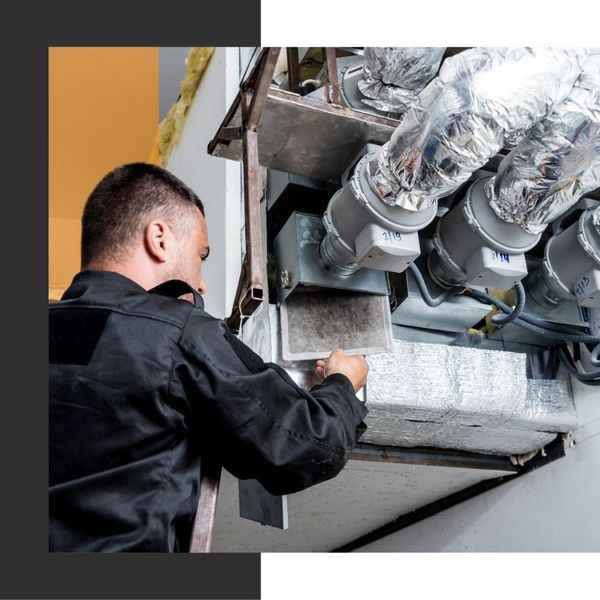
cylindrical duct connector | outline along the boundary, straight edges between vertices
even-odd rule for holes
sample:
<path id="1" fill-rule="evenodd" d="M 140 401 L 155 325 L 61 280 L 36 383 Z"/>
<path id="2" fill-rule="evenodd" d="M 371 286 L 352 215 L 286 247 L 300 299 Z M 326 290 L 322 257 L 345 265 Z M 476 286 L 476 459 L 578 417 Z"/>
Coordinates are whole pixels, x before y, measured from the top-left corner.
<path id="1" fill-rule="evenodd" d="M 550 239 L 546 245 L 543 263 L 532 276 L 528 287 L 529 295 L 543 307 L 552 308 L 567 300 L 577 300 L 578 305 L 595 308 L 600 307 L 600 230 L 594 225 L 594 211 L 600 211 L 600 208 L 584 211 L 578 221 Z"/>
<path id="2" fill-rule="evenodd" d="M 508 223 L 500 219 L 491 208 L 484 192 L 484 187 L 489 178 L 482 178 L 473 183 L 460 203 L 440 219 L 434 237 L 434 250 L 429 257 L 429 269 L 433 278 L 446 287 L 468 284 L 499 289 L 509 289 L 528 274 L 524 254 L 538 243 L 541 235 L 530 234 L 514 223 Z"/>
<path id="3" fill-rule="evenodd" d="M 323 223 L 327 233 L 320 246 L 320 255 L 326 267 L 339 276 L 348 276 L 363 267 L 395 272 L 402 272 L 421 254 L 417 232 L 425 227 L 434 219 L 437 209 L 437 202 L 424 211 L 410 211 L 398 206 L 391 206 L 383 202 L 371 189 L 367 179 L 366 167 L 372 155 L 368 154 L 359 161 L 351 178 L 332 198 L 323 217 Z"/>

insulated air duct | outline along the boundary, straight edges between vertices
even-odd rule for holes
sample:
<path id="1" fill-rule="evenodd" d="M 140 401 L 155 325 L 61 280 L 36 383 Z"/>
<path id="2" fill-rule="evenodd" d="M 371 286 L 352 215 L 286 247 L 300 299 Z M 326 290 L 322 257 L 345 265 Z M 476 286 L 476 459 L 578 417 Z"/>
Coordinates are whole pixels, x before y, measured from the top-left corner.
<path id="1" fill-rule="evenodd" d="M 376 47 L 369 47 L 364 49 L 364 64 L 362 70 L 362 77 L 358 82 L 358 87 L 363 97 L 362 102 L 384 112 L 403 113 L 411 106 L 418 102 L 418 96 L 421 91 L 435 76 L 438 71 L 446 48 Z"/>
<path id="2" fill-rule="evenodd" d="M 420 253 L 417 232 L 431 222 L 437 212 L 437 199 L 451 193 L 501 148 L 505 141 L 518 139 L 550 111 L 553 105 L 565 97 L 580 73 L 577 51 L 551 49 L 485 49 L 476 48 L 458 54 L 444 62 L 438 77 L 425 88 L 419 97 L 419 105 L 409 109 L 388 143 L 357 166 L 351 179 L 332 199 L 323 220 L 327 234 L 321 245 L 321 256 L 327 267 L 341 276 L 349 274 L 363 267 L 402 272 Z M 527 243 L 514 246 L 519 252 L 533 241 L 527 234 Z M 501 238 L 496 251 L 508 254 Z M 516 281 L 524 275 L 521 268 L 515 275 Z"/>
<path id="3" fill-rule="evenodd" d="M 569 186 L 574 175 L 594 162 L 599 113 L 595 107 L 598 101 L 598 92 L 575 88 L 565 91 L 564 82 L 547 80 L 546 75 L 555 73 L 555 68 L 563 68 L 568 75 L 567 83 L 572 84 L 574 74 L 580 75 L 578 58 L 585 64 L 586 54 L 582 51 L 563 54 L 563 61 L 545 71 L 540 79 L 550 86 L 542 91 L 542 102 L 526 102 L 514 106 L 516 114 L 498 112 L 497 124 L 502 124 L 505 141 L 513 142 L 529 130 L 526 138 L 503 161 L 496 177 L 474 182 L 459 205 L 441 219 L 434 237 L 435 250 L 429 258 L 430 273 L 443 285 L 471 284 L 507 290 L 528 274 L 524 253 L 536 245 L 548 220 L 571 205 L 572 192 L 596 179 L 593 175 Z M 515 70 L 523 74 L 534 68 L 533 55 L 526 55 L 526 66 Z M 541 49 L 540 60 L 548 60 L 550 49 Z M 568 195 L 570 203 L 563 209 Z M 559 105 L 550 112 L 555 101 Z M 578 111 L 584 106 L 583 115 Z M 521 127 L 514 126 L 520 121 Z"/>
<path id="4" fill-rule="evenodd" d="M 500 165 L 497 175 L 486 184 L 485 191 L 494 212 L 504 221 L 518 224 L 526 231 L 533 234 L 540 234 L 547 225 L 563 214 L 577 202 L 582 195 L 600 186 L 600 53 L 591 54 L 584 63 L 582 74 L 566 98 L 555 107 L 550 115 L 535 125 L 524 140 L 510 152 Z"/>
<path id="5" fill-rule="evenodd" d="M 453 192 L 507 143 L 513 143 L 520 138 L 538 121 L 547 115 L 555 104 L 565 98 L 580 73 L 578 58 L 580 51 L 546 48 L 475 48 L 455 55 L 444 62 L 438 77 L 424 89 L 419 98 L 419 105 L 409 109 L 390 140 L 370 162 L 368 171 L 371 188 L 384 202 L 411 210 L 424 210 L 434 204 L 437 199 Z"/>

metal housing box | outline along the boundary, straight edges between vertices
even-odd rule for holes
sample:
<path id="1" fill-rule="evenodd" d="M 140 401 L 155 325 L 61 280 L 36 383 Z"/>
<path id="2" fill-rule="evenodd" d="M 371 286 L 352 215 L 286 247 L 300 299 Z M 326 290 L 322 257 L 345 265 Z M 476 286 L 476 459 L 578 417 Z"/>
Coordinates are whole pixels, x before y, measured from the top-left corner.
<path id="1" fill-rule="evenodd" d="M 294 212 L 274 240 L 274 248 L 277 270 L 277 280 L 278 302 L 282 303 L 298 286 L 328 288 L 384 295 L 390 294 L 386 272 L 364 268 L 347 277 L 340 277 L 327 270 L 320 257 L 319 248 L 321 241 L 325 235 L 325 230 L 319 217 L 311 214 Z"/>

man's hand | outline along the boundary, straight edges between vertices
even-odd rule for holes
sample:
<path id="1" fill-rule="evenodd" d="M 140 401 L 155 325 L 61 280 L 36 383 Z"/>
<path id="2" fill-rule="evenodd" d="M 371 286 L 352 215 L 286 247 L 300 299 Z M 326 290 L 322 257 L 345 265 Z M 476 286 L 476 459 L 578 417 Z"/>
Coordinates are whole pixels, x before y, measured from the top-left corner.
<path id="1" fill-rule="evenodd" d="M 316 368 L 316 373 L 320 380 L 334 373 L 340 373 L 348 377 L 357 393 L 366 383 L 369 367 L 367 362 L 364 356 L 352 356 L 346 355 L 343 351 L 338 349 L 331 353 L 328 359 L 321 359 L 317 361 Z"/>

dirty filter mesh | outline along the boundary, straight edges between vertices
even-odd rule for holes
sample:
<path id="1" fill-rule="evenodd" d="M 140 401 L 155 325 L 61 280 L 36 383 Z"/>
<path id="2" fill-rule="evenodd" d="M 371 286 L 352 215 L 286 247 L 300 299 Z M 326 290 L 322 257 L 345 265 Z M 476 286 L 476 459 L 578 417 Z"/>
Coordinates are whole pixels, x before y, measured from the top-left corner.
<path id="1" fill-rule="evenodd" d="M 294 293 L 281 306 L 282 348 L 283 358 L 287 360 L 305 360 L 326 357 L 333 349 L 340 348 L 348 353 L 359 354 L 369 354 L 391 350 L 392 345 L 391 322 L 389 304 L 387 296 L 346 292 L 316 292 Z"/>

